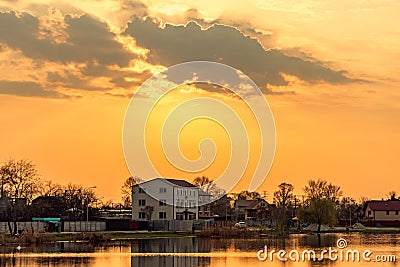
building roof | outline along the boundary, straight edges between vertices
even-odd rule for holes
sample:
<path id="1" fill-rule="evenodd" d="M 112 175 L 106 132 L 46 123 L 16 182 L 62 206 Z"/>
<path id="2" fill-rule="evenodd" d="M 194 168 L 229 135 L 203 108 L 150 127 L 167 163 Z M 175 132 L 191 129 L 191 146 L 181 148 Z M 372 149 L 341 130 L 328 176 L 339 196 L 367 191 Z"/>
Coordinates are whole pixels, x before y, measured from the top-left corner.
<path id="1" fill-rule="evenodd" d="M 154 178 L 154 179 L 146 181 L 136 184 L 131 187 L 134 187 L 139 186 L 147 183 L 152 182 L 156 180 L 161 180 L 168 183 L 172 186 L 177 185 L 175 186 L 185 187 L 198 188 L 198 187 L 185 180 L 174 179 L 168 178 Z"/>
<path id="2" fill-rule="evenodd" d="M 235 204 L 236 207 L 246 207 L 254 200 L 246 200 L 240 199 L 236 201 Z"/>
<path id="3" fill-rule="evenodd" d="M 199 196 L 212 196 L 212 195 L 206 192 L 199 187 L 199 194 L 198 192 Z"/>
<path id="4" fill-rule="evenodd" d="M 245 209 L 251 209 L 256 208 L 256 207 L 259 203 L 264 202 L 267 204 L 269 203 L 263 199 L 256 199 L 258 200 L 254 200 L 250 203 L 249 204 Z"/>
<path id="5" fill-rule="evenodd" d="M 183 187 L 196 187 L 196 186 L 190 183 L 185 180 L 171 179 L 164 179 L 167 181 L 175 185 L 177 185 Z"/>
<path id="6" fill-rule="evenodd" d="M 370 200 L 372 201 L 367 201 L 366 204 L 367 205 L 369 206 L 371 210 L 380 211 L 393 211 L 400 210 L 400 200 Z"/>
<path id="7" fill-rule="evenodd" d="M 236 207 L 244 207 L 246 209 L 254 209 L 260 202 L 264 202 L 268 204 L 268 202 L 266 200 L 262 199 L 251 200 L 247 200 L 239 199 L 241 200 L 237 200 L 235 204 Z"/>

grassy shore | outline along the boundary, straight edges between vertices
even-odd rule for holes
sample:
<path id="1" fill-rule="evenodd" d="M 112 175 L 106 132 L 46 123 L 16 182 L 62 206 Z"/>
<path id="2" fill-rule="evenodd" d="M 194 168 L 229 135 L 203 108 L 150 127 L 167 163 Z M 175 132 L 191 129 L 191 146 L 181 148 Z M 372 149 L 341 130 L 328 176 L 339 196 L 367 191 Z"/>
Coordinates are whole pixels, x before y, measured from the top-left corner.
<path id="1" fill-rule="evenodd" d="M 8 234 L 1 235 L 0 240 L 0 245 L 15 244 L 17 243 L 36 244 L 50 243 L 64 241 L 75 242 L 80 241 L 94 243 L 99 243 L 116 240 L 131 240 L 138 239 L 161 238 L 181 237 L 185 237 L 196 236 L 190 232 L 163 232 L 131 231 L 103 231 L 101 232 L 79 232 L 35 233 L 26 233 L 20 236 L 14 237 Z"/>
<path id="2" fill-rule="evenodd" d="M 16 237 L 6 234 L 0 235 L 0 245 L 17 244 L 39 244 L 52 243 L 61 241 L 74 242 L 80 241 L 96 244 L 110 241 L 119 240 L 151 239 L 158 238 L 190 237 L 219 238 L 254 238 L 259 237 L 263 238 L 268 237 L 280 237 L 301 233 L 317 233 L 314 231 L 304 231 L 299 232 L 294 229 L 290 229 L 287 231 L 275 230 L 267 228 L 249 228 L 243 229 L 219 227 L 198 231 L 194 234 L 191 232 L 168 232 L 156 231 L 152 232 L 144 231 L 114 231 L 92 232 L 41 233 L 26 233 L 20 236 Z M 334 233 L 357 232 L 369 234 L 400 234 L 400 228 L 377 228 L 347 229 L 344 227 L 336 227 L 331 230 L 322 232 L 320 233 Z"/>

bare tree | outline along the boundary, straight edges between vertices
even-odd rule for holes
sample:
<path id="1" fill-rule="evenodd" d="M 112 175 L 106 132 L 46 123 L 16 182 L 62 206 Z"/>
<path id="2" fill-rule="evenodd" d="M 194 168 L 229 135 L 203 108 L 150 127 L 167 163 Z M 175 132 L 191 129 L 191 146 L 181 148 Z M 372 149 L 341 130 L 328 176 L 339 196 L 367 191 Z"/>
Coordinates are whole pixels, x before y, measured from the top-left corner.
<path id="1" fill-rule="evenodd" d="M 10 234 L 16 234 L 18 230 L 17 227 L 17 217 L 24 216 L 24 212 L 27 212 L 26 205 L 30 203 L 34 197 L 38 194 L 40 181 L 35 165 L 31 161 L 25 160 L 17 160 L 12 159 L 2 164 L 0 168 L 1 192 L 1 198 L 6 207 L 6 214 L 8 218 L 8 223 Z M 10 221 L 13 221 L 13 228 Z"/>
<path id="2" fill-rule="evenodd" d="M 339 186 L 334 185 L 331 183 L 328 184 L 328 182 L 324 180 L 319 179 L 317 180 L 309 180 L 307 185 L 304 188 L 304 192 L 306 195 L 308 199 L 327 199 L 335 203 L 338 201 L 340 196 L 342 196 L 342 192 Z"/>
<path id="3" fill-rule="evenodd" d="M 224 195 L 225 193 L 225 191 L 217 186 L 214 181 L 206 176 L 200 176 L 202 177 L 198 177 L 194 178 L 193 183 L 195 185 L 200 188 L 205 192 L 211 195 L 211 202 L 218 199 Z"/>
<path id="4" fill-rule="evenodd" d="M 142 182 L 144 181 L 140 178 L 136 176 L 132 177 L 133 176 L 129 177 L 124 181 L 124 182 L 121 188 L 122 198 L 122 202 L 125 208 L 131 208 L 132 204 L 132 186 L 133 186 Z"/>
<path id="5" fill-rule="evenodd" d="M 92 188 L 86 188 L 81 185 L 73 184 L 70 183 L 63 188 L 63 193 L 61 197 L 69 215 L 72 220 L 82 219 L 82 216 L 86 207 L 92 205 L 90 204 L 96 203 L 98 199 L 95 193 Z"/>
<path id="6" fill-rule="evenodd" d="M 283 182 L 278 186 L 278 190 L 274 192 L 274 198 L 273 200 L 277 207 L 275 211 L 275 216 L 280 227 L 284 229 L 287 227 L 288 223 L 287 217 L 288 209 L 290 208 L 292 200 L 294 199 L 294 197 L 293 193 L 294 189 L 293 185 L 285 182 Z"/>
<path id="7" fill-rule="evenodd" d="M 61 196 L 63 192 L 63 188 L 62 185 L 55 183 L 51 181 L 46 181 L 42 183 L 40 188 L 39 191 L 39 195 L 42 196 L 53 197 L 57 197 Z"/>
<path id="8" fill-rule="evenodd" d="M 255 192 L 246 191 L 242 191 L 238 194 L 237 199 L 240 200 L 253 200 L 261 198 L 261 195 L 257 192 L 253 191 Z"/>
<path id="9" fill-rule="evenodd" d="M 294 197 L 293 192 L 294 188 L 292 184 L 287 183 L 283 182 L 285 183 L 281 183 L 278 187 L 279 188 L 278 191 L 274 192 L 274 202 L 277 206 L 278 207 L 282 207 L 287 208 L 290 206 L 291 202 Z"/>

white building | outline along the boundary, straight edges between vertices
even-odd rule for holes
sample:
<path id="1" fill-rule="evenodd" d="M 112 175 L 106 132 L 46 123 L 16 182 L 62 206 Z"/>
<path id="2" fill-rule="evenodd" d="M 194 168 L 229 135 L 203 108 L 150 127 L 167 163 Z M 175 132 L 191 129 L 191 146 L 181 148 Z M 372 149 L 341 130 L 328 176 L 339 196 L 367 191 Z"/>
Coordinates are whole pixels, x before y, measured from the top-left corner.
<path id="1" fill-rule="evenodd" d="M 190 183 L 184 180 L 172 179 L 156 178 L 132 187 L 132 220 L 192 220 L 200 218 L 198 209 L 199 203 L 199 192 L 201 189 Z"/>

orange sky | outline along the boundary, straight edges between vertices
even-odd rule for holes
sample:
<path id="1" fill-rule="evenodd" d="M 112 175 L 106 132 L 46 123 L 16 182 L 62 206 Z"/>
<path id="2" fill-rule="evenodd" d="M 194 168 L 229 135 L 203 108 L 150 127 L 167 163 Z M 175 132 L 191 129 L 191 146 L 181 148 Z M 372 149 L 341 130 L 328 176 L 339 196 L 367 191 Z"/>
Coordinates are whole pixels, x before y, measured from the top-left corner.
<path id="1" fill-rule="evenodd" d="M 281 181 L 293 183 L 297 195 L 308 179 L 322 178 L 340 185 L 346 196 L 380 198 L 392 190 L 400 192 L 399 168 L 397 155 L 400 150 L 400 89 L 399 85 L 400 33 L 393 25 L 399 24 L 400 6 L 397 1 L 340 3 L 333 1 L 317 4 L 313 1 L 295 2 L 290 4 L 286 1 L 250 1 L 244 7 L 242 3 L 203 1 L 176 1 L 136 2 L 123 6 L 116 1 L 82 1 L 72 4 L 65 1 L 17 1 L 11 4 L 1 3 L 0 32 L 0 124 L 0 162 L 12 158 L 29 158 L 36 164 L 43 178 L 65 184 L 70 182 L 97 186 L 96 192 L 106 200 L 120 200 L 120 185 L 130 175 L 125 163 L 122 148 L 122 128 L 124 116 L 131 95 L 145 78 L 164 66 L 185 60 L 212 59 L 239 66 L 244 73 L 269 87 L 264 92 L 275 118 L 277 137 L 275 161 L 267 178 L 258 191 L 266 191 L 271 196 Z M 164 99 L 149 126 L 154 131 L 148 144 L 151 156 L 165 176 L 190 178 L 194 175 L 218 176 L 228 162 L 229 146 L 227 135 L 222 128 L 208 121 L 198 121 L 187 126 L 180 137 L 183 154 L 192 160 L 198 157 L 198 141 L 208 136 L 215 141 L 218 151 L 215 164 L 203 172 L 192 174 L 178 172 L 159 159 L 163 157 L 156 133 L 160 129 L 163 117 L 174 105 L 196 95 L 214 97 L 232 106 L 242 116 L 249 134 L 253 152 L 257 154 L 259 143 L 250 114 L 239 101 L 223 93 L 204 90 L 186 92 L 177 90 L 170 98 Z M 133 15 L 141 18 L 145 15 L 173 25 L 165 28 L 156 24 L 125 23 L 134 21 Z M 270 60 L 273 49 L 279 51 L 275 64 L 246 59 L 265 57 Z M 236 190 L 245 187 L 256 163 L 250 160 L 249 169 Z M 188 39 L 194 40 L 198 34 L 200 38 L 186 51 L 185 46 L 170 50 Z M 202 27 L 202 31 L 197 31 L 194 25 L 182 26 L 194 18 Z M 269 80 L 261 75 L 264 67 L 276 74 Z M 229 42 L 216 39 L 226 33 Z M 30 27 L 37 29 L 38 33 L 29 35 Z M 203 48 L 209 42 L 216 45 L 211 48 Z M 236 54 L 235 46 L 244 54 Z M 14 36 L 6 35 L 11 28 Z"/>

